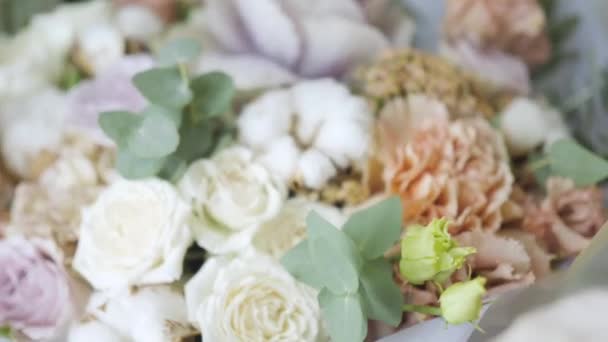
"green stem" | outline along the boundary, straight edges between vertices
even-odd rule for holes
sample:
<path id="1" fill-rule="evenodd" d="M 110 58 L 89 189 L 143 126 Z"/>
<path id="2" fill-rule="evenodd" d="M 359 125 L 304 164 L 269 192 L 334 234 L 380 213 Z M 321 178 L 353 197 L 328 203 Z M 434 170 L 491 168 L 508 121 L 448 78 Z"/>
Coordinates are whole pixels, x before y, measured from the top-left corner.
<path id="1" fill-rule="evenodd" d="M 181 63 L 178 64 L 178 70 L 179 68 L 180 75 L 183 81 L 187 83 L 189 82 L 189 80 L 186 67 L 185 64 Z"/>
<path id="2" fill-rule="evenodd" d="M 540 169 L 551 164 L 551 160 L 548 158 L 542 158 L 542 159 L 535 161 L 529 164 L 529 168 L 533 171 Z"/>
<path id="3" fill-rule="evenodd" d="M 422 305 L 416 305 L 407 304 L 403 305 L 402 310 L 406 312 L 415 312 L 425 314 L 427 315 L 440 316 L 442 315 L 441 309 L 437 307 L 428 306 Z"/>

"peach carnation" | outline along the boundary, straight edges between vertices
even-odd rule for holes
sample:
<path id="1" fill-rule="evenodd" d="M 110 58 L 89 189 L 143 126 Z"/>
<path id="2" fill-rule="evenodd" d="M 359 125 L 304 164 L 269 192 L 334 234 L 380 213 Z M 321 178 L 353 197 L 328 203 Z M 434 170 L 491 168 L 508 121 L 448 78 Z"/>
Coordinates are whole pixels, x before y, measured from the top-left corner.
<path id="1" fill-rule="evenodd" d="M 449 230 L 452 234 L 477 228 L 492 231 L 497 231 L 501 224 L 501 207 L 508 200 L 513 182 L 513 177 L 508 164 L 508 158 L 503 140 L 498 134 L 484 119 L 478 118 L 461 119 L 453 122 L 448 121 L 447 109 L 439 110 L 436 106 L 409 107 L 413 114 L 425 108 L 435 108 L 427 119 L 412 125 L 403 125 L 404 121 L 395 120 L 396 116 L 379 118 L 379 154 L 384 165 L 383 178 L 386 191 L 400 195 L 403 203 L 403 219 L 405 224 L 414 223 L 426 224 L 434 218 L 446 216 L 452 223 Z M 402 136 L 401 141 L 393 138 L 398 136 Z"/>

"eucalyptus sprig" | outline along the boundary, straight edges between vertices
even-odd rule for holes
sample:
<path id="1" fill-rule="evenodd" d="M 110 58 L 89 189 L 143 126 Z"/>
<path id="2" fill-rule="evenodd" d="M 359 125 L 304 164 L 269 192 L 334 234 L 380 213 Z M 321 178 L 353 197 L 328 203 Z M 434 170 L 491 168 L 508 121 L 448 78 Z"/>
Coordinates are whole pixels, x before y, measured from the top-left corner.
<path id="1" fill-rule="evenodd" d="M 539 183 L 544 184 L 547 177 L 552 176 L 559 176 L 569 178 L 575 182 L 577 186 L 588 186 L 597 184 L 608 178 L 608 161 L 590 151 L 571 139 L 561 139 L 552 144 L 545 155 L 535 155 L 532 160 L 529 166 L 534 172 Z"/>
<path id="2" fill-rule="evenodd" d="M 102 113 L 99 118 L 99 123 L 104 132 L 113 139 L 118 147 L 117 168 L 121 174 L 127 178 L 141 178 L 157 176 L 174 181 L 178 179 L 192 161 L 212 154 L 223 141 L 230 140 L 234 132 L 234 125 L 230 111 L 235 89 L 230 77 L 220 72 L 213 72 L 189 78 L 186 63 L 197 56 L 201 50 L 197 42 L 189 39 L 180 39 L 170 43 L 158 52 L 158 67 L 134 75 L 133 83 L 144 97 L 151 103 L 140 113 L 116 111 Z"/>
<path id="3" fill-rule="evenodd" d="M 401 322 L 403 298 L 399 289 L 393 280 L 391 263 L 384 257 L 384 253 L 398 241 L 401 231 L 402 206 L 399 197 L 393 197 L 367 209 L 355 213 L 340 230 L 313 211 L 307 218 L 308 238 L 295 247 L 283 257 L 282 263 L 295 278 L 319 290 L 318 300 L 333 342 L 352 342 L 363 341 L 367 334 L 367 319 L 379 320 L 396 327 Z"/>

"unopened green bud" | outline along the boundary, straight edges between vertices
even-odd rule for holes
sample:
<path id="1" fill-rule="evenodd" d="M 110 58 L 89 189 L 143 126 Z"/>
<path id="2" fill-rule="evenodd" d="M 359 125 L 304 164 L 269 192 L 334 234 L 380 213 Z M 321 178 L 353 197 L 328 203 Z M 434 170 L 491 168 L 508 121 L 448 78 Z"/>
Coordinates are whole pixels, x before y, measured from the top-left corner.
<path id="1" fill-rule="evenodd" d="M 473 322 L 479 319 L 482 307 L 482 299 L 486 292 L 485 285 L 486 279 L 482 277 L 464 282 L 456 283 L 447 288 L 441 295 L 439 300 L 442 316 L 449 324 L 460 324 L 468 322 Z"/>
<path id="2" fill-rule="evenodd" d="M 418 225 L 409 227 L 401 243 L 401 250 L 400 271 L 403 277 L 411 284 L 418 285 L 430 280 L 440 283 L 444 282 L 457 270 L 464 264 L 467 256 L 477 252 L 473 247 L 458 247 L 457 243 L 453 240 L 448 232 L 448 228 L 449 222 L 445 219 L 438 220 L 433 220 L 427 227 Z"/>

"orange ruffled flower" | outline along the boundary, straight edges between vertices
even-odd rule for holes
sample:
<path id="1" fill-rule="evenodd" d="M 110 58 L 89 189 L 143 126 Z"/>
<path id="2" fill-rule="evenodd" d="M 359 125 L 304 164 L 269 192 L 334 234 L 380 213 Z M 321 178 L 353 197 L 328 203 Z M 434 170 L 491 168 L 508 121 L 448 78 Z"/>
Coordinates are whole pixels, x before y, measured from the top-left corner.
<path id="1" fill-rule="evenodd" d="M 451 41 L 466 40 L 484 49 L 494 49 L 512 54 L 520 58 L 529 65 L 536 66 L 547 62 L 551 54 L 551 45 L 546 32 L 546 16 L 538 0 L 448 0 L 446 10 L 445 30 L 447 38 Z"/>
<path id="2" fill-rule="evenodd" d="M 500 136 L 483 118 L 470 118 L 449 122 L 446 109 L 437 110 L 437 101 L 427 99 L 426 103 L 419 101 L 420 106 L 411 107 L 411 112 L 401 114 L 406 116 L 419 117 L 411 114 L 429 108 L 435 108 L 432 113 L 416 125 L 410 123 L 405 125 L 402 117 L 398 119 L 396 115 L 387 116 L 379 118 L 379 154 L 385 167 L 383 174 L 385 190 L 401 196 L 403 205 L 403 219 L 405 224 L 415 223 L 428 224 L 433 218 L 444 217 L 452 222 L 449 231 L 453 234 L 478 228 L 491 231 L 497 231 L 502 223 L 501 207 L 508 199 L 512 188 L 513 180 L 504 143 Z"/>
<path id="3" fill-rule="evenodd" d="M 577 188 L 572 180 L 558 177 L 552 177 L 547 182 L 547 197 L 539 202 L 529 196 L 523 199 L 524 217 L 522 225 L 524 229 L 534 234 L 539 238 L 547 243 L 549 251 L 564 256 L 570 256 L 578 253 L 588 246 L 592 238 L 606 221 L 606 217 L 602 207 L 602 193 L 597 187 Z"/>

